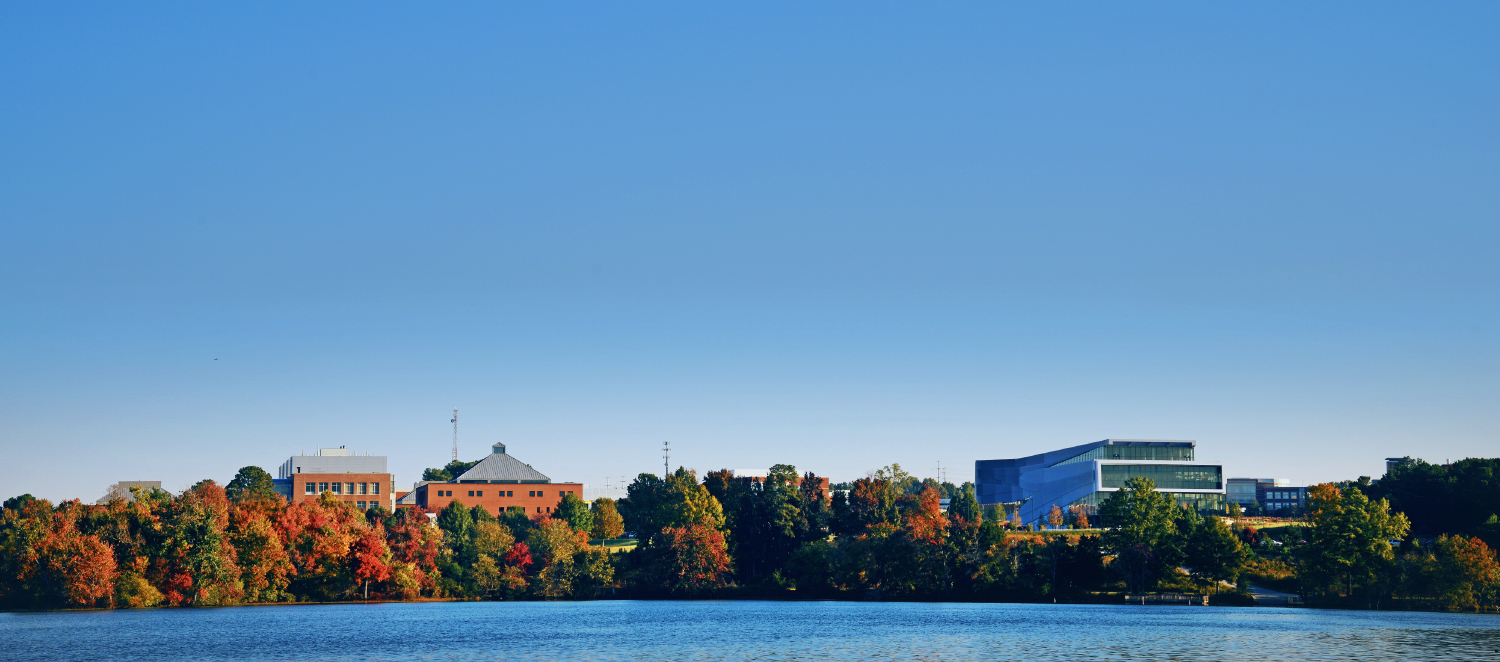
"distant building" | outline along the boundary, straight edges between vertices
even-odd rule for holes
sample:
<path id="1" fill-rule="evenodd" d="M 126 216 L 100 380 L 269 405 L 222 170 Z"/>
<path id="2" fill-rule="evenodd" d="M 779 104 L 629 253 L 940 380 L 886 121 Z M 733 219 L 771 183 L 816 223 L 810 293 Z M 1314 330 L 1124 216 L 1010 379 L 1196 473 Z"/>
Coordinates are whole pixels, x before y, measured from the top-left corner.
<path id="1" fill-rule="evenodd" d="M 1098 506 L 1132 477 L 1147 477 L 1155 482 L 1157 490 L 1178 503 L 1203 512 L 1223 513 L 1226 508 L 1225 488 L 1221 465 L 1195 462 L 1196 441 L 1107 439 L 1100 441 L 1017 459 L 981 460 L 975 463 L 976 497 L 981 505 L 1003 504 L 1009 512 L 1019 511 L 1022 522 L 1028 524 L 1043 523 L 1054 504 L 1065 511 L 1076 506 L 1091 517 L 1096 516 Z"/>
<path id="2" fill-rule="evenodd" d="M 387 470 L 386 456 L 352 455 L 344 445 L 338 448 L 321 448 L 317 455 L 309 456 L 304 455 L 292 456 L 278 468 L 278 477 L 272 480 L 278 490 L 291 504 L 318 498 L 326 492 L 361 509 L 377 506 L 390 510 L 394 508 L 394 478 Z"/>
<path id="3" fill-rule="evenodd" d="M 1257 500 L 1266 515 L 1287 517 L 1302 515 L 1306 506 L 1306 499 L 1309 488 L 1304 486 L 1276 485 L 1260 485 L 1257 492 Z"/>
<path id="4" fill-rule="evenodd" d="M 397 507 L 420 507 L 431 512 L 439 511 L 456 501 L 470 507 L 479 506 L 496 515 L 503 514 L 508 507 L 524 508 L 528 515 L 544 515 L 554 512 L 564 496 L 571 494 L 581 497 L 583 485 L 579 483 L 553 483 L 550 478 L 507 453 L 505 445 L 497 443 L 492 446 L 492 453 L 461 475 L 449 481 L 437 482 L 424 481 L 416 483 L 411 491 L 403 495 Z"/>
<path id="5" fill-rule="evenodd" d="M 1386 469 L 1385 474 L 1389 476 L 1396 467 L 1413 463 L 1413 460 L 1409 457 L 1402 457 L 1398 458 L 1386 458 L 1385 461 Z"/>
<path id="6" fill-rule="evenodd" d="M 1228 500 L 1244 507 L 1259 506 L 1265 515 L 1289 515 L 1300 514 L 1304 508 L 1308 487 L 1292 487 L 1290 479 L 1252 478 L 1229 478 L 1228 483 Z"/>
<path id="7" fill-rule="evenodd" d="M 762 483 L 768 478 L 769 470 L 741 469 L 734 469 L 729 471 L 735 478 L 747 478 L 756 483 Z M 830 482 L 829 478 L 819 476 L 817 480 L 818 484 L 816 488 L 819 497 L 825 500 L 831 500 Z M 793 480 L 793 484 L 800 489 L 804 478 L 800 475 Z"/>
<path id="8" fill-rule="evenodd" d="M 157 489 L 161 489 L 161 481 L 121 481 L 108 487 L 105 495 L 95 502 L 100 505 L 105 504 L 114 499 L 123 499 L 129 502 L 135 501 L 135 496 L 131 490 L 136 487 L 148 492 Z"/>

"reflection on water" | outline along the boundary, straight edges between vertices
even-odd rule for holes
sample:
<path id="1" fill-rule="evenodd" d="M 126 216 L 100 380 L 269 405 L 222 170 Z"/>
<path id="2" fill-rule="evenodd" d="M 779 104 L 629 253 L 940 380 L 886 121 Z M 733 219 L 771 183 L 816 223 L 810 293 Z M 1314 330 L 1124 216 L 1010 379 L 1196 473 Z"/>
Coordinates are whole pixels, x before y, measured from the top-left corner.
<path id="1" fill-rule="evenodd" d="M 617 659 L 652 660 L 1099 660 L 1500 660 L 1500 617 L 1489 615 L 1200 607 L 806 602 L 650 602 L 612 601 L 573 603 L 455 603 L 263 607 L 26 614 L 0 614 L 0 660 L 80 660 L 571 660 Z"/>

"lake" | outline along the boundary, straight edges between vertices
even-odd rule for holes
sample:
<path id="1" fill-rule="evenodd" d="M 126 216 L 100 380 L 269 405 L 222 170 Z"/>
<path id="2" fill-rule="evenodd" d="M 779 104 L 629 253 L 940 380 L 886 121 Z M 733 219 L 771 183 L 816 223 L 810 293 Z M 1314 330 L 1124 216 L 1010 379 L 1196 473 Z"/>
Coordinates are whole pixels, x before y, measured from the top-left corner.
<path id="1" fill-rule="evenodd" d="M 753 660 L 1230 660 L 1500 660 L 1500 615 L 1207 607 L 918 603 L 599 601 L 575 602 L 406 603 L 31 613 L 0 613 L 0 659 L 51 662 L 121 660 Z"/>

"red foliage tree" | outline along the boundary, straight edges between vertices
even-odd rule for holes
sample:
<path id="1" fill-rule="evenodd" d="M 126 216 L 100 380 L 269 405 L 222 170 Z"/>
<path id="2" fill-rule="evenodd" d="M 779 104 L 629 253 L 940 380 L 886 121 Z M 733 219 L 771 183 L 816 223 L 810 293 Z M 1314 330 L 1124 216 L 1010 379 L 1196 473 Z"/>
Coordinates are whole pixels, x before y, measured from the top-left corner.
<path id="1" fill-rule="evenodd" d="M 668 544 L 663 557 L 663 583 L 671 592 L 684 595 L 695 595 L 727 585 L 731 563 L 724 535 L 715 527 L 699 523 L 685 527 L 665 528 L 662 533 Z"/>
<path id="2" fill-rule="evenodd" d="M 390 577 L 391 573 L 388 563 L 390 554 L 385 542 L 385 530 L 379 523 L 369 528 L 353 543 L 350 556 L 351 568 L 356 582 L 362 584 L 364 589 L 364 598 L 368 599 L 370 582 L 384 582 Z"/>

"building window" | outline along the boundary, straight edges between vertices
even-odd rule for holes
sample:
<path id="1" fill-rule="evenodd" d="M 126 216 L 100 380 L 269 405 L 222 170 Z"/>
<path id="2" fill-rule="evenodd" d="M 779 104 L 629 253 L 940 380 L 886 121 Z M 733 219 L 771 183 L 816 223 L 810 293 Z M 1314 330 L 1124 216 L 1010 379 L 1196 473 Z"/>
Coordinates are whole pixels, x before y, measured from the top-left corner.
<path id="1" fill-rule="evenodd" d="M 542 508 L 541 507 L 537 507 L 536 510 L 536 512 L 540 513 L 542 512 Z"/>
<path id="2" fill-rule="evenodd" d="M 380 494 L 380 482 L 371 483 L 372 489 L 371 494 L 378 495 Z"/>
<path id="3" fill-rule="evenodd" d="M 368 494 L 368 483 L 361 482 L 359 485 L 359 494 L 364 495 Z"/>
<path id="4" fill-rule="evenodd" d="M 483 490 L 480 490 L 476 492 L 476 496 L 481 497 L 483 497 Z"/>
<path id="5" fill-rule="evenodd" d="M 561 497 L 566 495 L 568 493 L 565 491 L 559 491 L 559 496 Z"/>
<path id="6" fill-rule="evenodd" d="M 535 491 L 528 491 L 528 496 L 531 497 L 535 497 Z"/>
<path id="7" fill-rule="evenodd" d="M 509 497 L 514 497 L 514 491 L 507 491 L 506 496 Z"/>
<path id="8" fill-rule="evenodd" d="M 305 494 L 308 495 L 313 495 L 317 494 L 316 489 L 315 483 L 309 482 L 304 484 Z"/>
<path id="9" fill-rule="evenodd" d="M 346 494 L 353 495 L 355 494 L 355 484 L 351 482 L 352 483 L 346 483 L 345 492 Z"/>
<path id="10" fill-rule="evenodd" d="M 360 509 L 365 509 L 366 507 L 366 502 L 364 501 L 357 501 L 357 507 Z"/>
<path id="11" fill-rule="evenodd" d="M 340 496 L 343 492 L 342 488 L 344 484 L 335 482 L 331 484 L 331 488 L 333 493 Z"/>
<path id="12" fill-rule="evenodd" d="M 321 495 L 321 493 L 329 491 L 329 484 L 325 482 L 318 483 L 319 487 L 318 491 Z"/>

